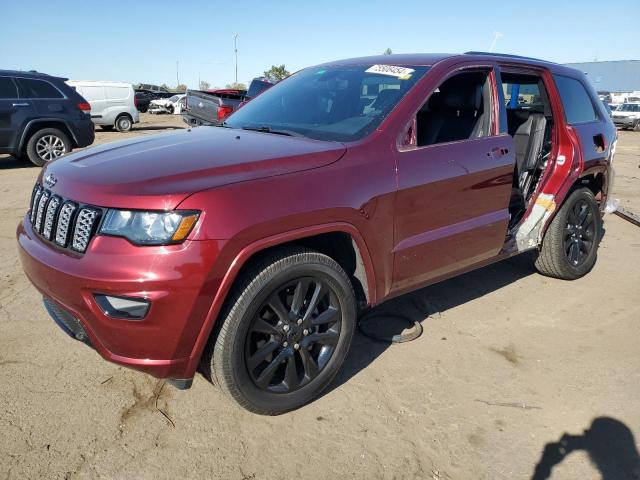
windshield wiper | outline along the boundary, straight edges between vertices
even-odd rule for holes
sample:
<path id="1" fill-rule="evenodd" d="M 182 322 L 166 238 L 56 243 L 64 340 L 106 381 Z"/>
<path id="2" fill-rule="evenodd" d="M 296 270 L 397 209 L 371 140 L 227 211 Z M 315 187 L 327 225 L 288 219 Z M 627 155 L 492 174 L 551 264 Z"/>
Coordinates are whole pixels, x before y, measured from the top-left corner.
<path id="1" fill-rule="evenodd" d="M 266 126 L 246 126 L 240 127 L 244 130 L 255 131 L 279 135 L 292 136 L 297 137 L 301 137 L 302 135 L 296 132 L 288 130 L 274 129 L 270 127 L 265 125 Z"/>

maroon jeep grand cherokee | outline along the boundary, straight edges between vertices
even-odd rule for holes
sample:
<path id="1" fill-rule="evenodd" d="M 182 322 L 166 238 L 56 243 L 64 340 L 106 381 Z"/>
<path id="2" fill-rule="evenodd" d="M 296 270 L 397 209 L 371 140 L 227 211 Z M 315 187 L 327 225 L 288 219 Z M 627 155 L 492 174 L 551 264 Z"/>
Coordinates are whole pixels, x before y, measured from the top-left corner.
<path id="1" fill-rule="evenodd" d="M 536 268 L 543 274 L 564 279 L 576 279 L 593 268 L 600 239 L 617 131 L 585 76 L 577 70 L 535 59 L 472 52 L 460 55 L 398 55 L 344 60 L 304 69 L 268 90 L 233 114 L 223 125 L 137 139 L 96 147 L 56 160 L 45 167 L 32 193 L 31 208 L 16 231 L 25 274 L 42 293 L 47 310 L 67 333 L 91 345 L 105 359 L 167 379 L 180 388 L 189 387 L 198 366 L 237 402 L 254 413 L 275 414 L 299 407 L 317 396 L 332 380 L 349 350 L 359 309 L 403 293 L 532 249 L 537 253 Z"/>

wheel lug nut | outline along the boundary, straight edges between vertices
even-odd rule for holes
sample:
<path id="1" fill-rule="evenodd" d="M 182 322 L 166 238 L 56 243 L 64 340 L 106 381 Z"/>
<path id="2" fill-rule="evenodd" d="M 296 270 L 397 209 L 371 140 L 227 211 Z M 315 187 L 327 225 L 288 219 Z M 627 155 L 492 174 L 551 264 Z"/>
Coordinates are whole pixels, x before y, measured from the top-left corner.
<path id="1" fill-rule="evenodd" d="M 289 327 L 290 329 L 289 325 L 284 324 L 286 325 L 283 326 L 283 330 L 286 332 L 289 331 Z"/>
<path id="2" fill-rule="evenodd" d="M 282 346 L 286 348 L 287 346 L 288 348 L 288 342 L 287 341 L 283 342 Z"/>
<path id="3" fill-rule="evenodd" d="M 297 343 L 294 344 L 294 349 L 297 350 L 299 349 L 299 344 Z"/>
<path id="4" fill-rule="evenodd" d="M 297 322 L 298 325 L 301 325 L 303 320 L 302 319 L 298 319 Z"/>
<path id="5" fill-rule="evenodd" d="M 303 333 L 305 336 L 308 335 L 309 332 L 306 328 L 305 330 L 304 328 Z"/>

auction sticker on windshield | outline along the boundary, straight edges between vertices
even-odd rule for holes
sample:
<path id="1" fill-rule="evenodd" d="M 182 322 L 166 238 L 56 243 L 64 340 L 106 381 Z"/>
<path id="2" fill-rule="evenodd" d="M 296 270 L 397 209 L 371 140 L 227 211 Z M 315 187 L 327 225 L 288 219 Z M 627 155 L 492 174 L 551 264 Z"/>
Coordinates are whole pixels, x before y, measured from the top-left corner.
<path id="1" fill-rule="evenodd" d="M 364 72 L 369 73 L 374 73 L 391 76 L 398 78 L 398 79 L 407 80 L 411 78 L 411 74 L 416 70 L 413 69 L 399 66 L 387 65 L 373 65 Z"/>

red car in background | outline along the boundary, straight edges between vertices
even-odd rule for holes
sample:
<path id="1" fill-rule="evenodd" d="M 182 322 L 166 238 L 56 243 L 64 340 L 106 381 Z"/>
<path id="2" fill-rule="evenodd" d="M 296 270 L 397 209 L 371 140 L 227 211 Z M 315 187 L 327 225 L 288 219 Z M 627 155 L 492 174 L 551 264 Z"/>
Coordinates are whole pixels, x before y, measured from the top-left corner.
<path id="1" fill-rule="evenodd" d="M 45 166 L 33 190 L 31 208 L 18 227 L 17 236 L 24 272 L 42 293 L 48 311 L 67 333 L 90 344 L 103 358 L 165 378 L 180 388 L 189 387 L 198 366 L 242 407 L 266 415 L 292 410 L 312 400 L 330 383 L 346 357 L 356 325 L 358 311 L 392 297 L 524 252 L 535 252 L 535 267 L 543 274 L 564 279 L 580 278 L 592 269 L 603 232 L 602 221 L 612 176 L 611 164 L 616 144 L 616 129 L 583 72 L 556 64 L 523 57 L 469 52 L 461 55 L 390 55 L 338 61 L 304 69 L 277 84 L 226 118 L 223 128 L 200 128 L 104 145 L 66 156 Z"/>
<path id="2" fill-rule="evenodd" d="M 274 84 L 269 79 L 263 78 L 256 78 L 251 83 L 248 90 L 226 89 L 216 89 L 204 91 L 188 90 L 185 100 L 185 107 L 182 113 L 183 119 L 189 126 L 198 126 L 202 125 L 213 126 L 220 125 L 228 115 L 238 108 L 243 105 L 266 89 L 270 88 Z"/>

